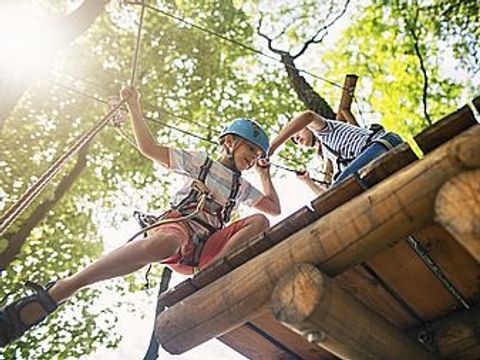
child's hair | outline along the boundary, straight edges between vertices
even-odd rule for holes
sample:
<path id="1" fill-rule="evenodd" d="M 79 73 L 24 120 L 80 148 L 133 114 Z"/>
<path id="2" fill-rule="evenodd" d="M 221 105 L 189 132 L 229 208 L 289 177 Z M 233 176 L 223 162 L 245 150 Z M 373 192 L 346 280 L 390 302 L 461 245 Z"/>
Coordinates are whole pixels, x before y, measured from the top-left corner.
<path id="1" fill-rule="evenodd" d="M 317 155 L 321 156 L 323 155 L 322 151 L 322 147 L 320 141 L 313 135 L 313 131 L 312 133 L 312 138 L 313 144 L 310 146 L 315 147 L 316 147 Z M 293 135 L 290 139 L 295 145 L 298 145 L 297 141 L 295 139 Z M 307 130 L 310 131 L 311 133 L 311 130 Z"/>

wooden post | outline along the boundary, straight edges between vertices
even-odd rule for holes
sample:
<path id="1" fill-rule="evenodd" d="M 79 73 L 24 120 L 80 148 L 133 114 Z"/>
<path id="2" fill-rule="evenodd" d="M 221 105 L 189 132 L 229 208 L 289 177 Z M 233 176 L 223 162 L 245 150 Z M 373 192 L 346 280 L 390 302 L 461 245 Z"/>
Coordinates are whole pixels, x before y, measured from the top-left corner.
<path id="1" fill-rule="evenodd" d="M 316 265 L 329 276 L 334 276 L 355 265 L 365 261 L 373 255 L 411 234 L 420 230 L 433 221 L 435 196 L 442 185 L 449 179 L 464 171 L 471 164 L 480 167 L 480 126 L 474 126 L 430 153 L 423 159 L 416 162 L 290 236 L 285 240 L 176 304 L 158 316 L 156 326 L 159 343 L 169 352 L 179 354 L 222 334 L 246 322 L 268 306 L 273 289 L 280 277 L 296 263 L 310 263 Z"/>
<path id="2" fill-rule="evenodd" d="M 358 126 L 357 122 L 351 111 L 351 106 L 358 76 L 353 74 L 348 74 L 345 79 L 343 89 L 339 106 L 336 117 L 337 121 L 338 120 L 344 121 L 354 125 Z"/>
<path id="3" fill-rule="evenodd" d="M 480 169 L 462 173 L 447 182 L 440 190 L 437 196 L 435 204 L 436 218 L 475 259 L 480 263 Z"/>
<path id="4" fill-rule="evenodd" d="M 332 279 L 325 275 L 313 265 L 307 264 L 300 264 L 295 266 L 280 279 L 272 294 L 272 310 L 275 317 L 289 328 L 342 359 L 388 359 L 393 360 L 416 359 L 435 359 L 436 357 L 420 344 L 370 309 L 344 290 Z"/>

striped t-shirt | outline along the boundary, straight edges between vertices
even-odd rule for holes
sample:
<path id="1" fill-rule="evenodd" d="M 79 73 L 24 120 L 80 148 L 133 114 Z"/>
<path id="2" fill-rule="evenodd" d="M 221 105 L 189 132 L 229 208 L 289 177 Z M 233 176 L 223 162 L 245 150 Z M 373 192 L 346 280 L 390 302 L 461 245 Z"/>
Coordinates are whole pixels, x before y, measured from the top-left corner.
<path id="1" fill-rule="evenodd" d="M 331 153 L 337 158 L 340 157 L 345 160 L 351 160 L 357 157 L 362 151 L 369 139 L 374 140 L 384 135 L 385 131 L 383 130 L 378 132 L 370 138 L 372 131 L 340 121 L 332 120 L 326 120 L 326 127 L 321 130 L 322 131 L 312 129 L 312 131 L 321 144 L 327 146 L 322 146 L 322 150 Z"/>

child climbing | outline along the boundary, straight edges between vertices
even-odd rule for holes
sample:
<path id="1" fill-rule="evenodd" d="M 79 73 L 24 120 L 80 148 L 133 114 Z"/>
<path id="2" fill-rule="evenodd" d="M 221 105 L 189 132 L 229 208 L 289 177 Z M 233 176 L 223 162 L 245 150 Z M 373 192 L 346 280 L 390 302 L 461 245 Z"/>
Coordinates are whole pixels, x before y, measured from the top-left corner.
<path id="1" fill-rule="evenodd" d="M 50 284 L 44 288 L 34 283 L 27 284 L 35 290 L 34 294 L 9 304 L 0 311 L 0 346 L 4 346 L 20 336 L 55 310 L 59 304 L 70 297 L 81 288 L 106 279 L 129 274 L 153 262 L 160 262 L 183 274 L 192 274 L 196 268 L 202 269 L 217 258 L 223 257 L 248 239 L 269 227 L 268 219 L 262 214 L 251 215 L 227 225 L 233 212 L 241 203 L 271 215 L 280 215 L 279 199 L 271 180 L 268 162 L 262 159 L 268 152 L 269 141 L 265 132 L 256 122 L 246 119 L 236 119 L 220 133 L 221 152 L 217 160 L 213 160 L 205 153 L 180 150 L 156 143 L 143 119 L 138 92 L 132 87 L 125 87 L 121 92 L 121 97 L 127 101 L 136 142 L 142 154 L 167 168 L 188 178 L 190 182 L 175 195 L 172 209 L 163 214 L 160 221 L 153 228 L 147 237 L 130 242 L 118 248 L 74 275 Z M 258 173 L 263 189 L 262 193 L 240 176 L 241 172 L 253 167 Z"/>
<path id="2" fill-rule="evenodd" d="M 381 155 L 403 142 L 400 136 L 394 133 L 385 131 L 379 124 L 371 129 L 365 129 L 339 121 L 326 119 L 312 111 L 308 110 L 288 122 L 272 142 L 269 151 L 269 156 L 273 155 L 277 148 L 289 139 L 300 146 L 307 148 L 317 148 L 318 153 L 323 159 L 325 163 L 332 165 L 334 174 L 332 186 L 344 181 L 349 175 L 356 175 L 360 169 Z M 299 176 L 318 196 L 327 189 L 319 185 L 311 180 L 308 173 L 304 173 Z"/>

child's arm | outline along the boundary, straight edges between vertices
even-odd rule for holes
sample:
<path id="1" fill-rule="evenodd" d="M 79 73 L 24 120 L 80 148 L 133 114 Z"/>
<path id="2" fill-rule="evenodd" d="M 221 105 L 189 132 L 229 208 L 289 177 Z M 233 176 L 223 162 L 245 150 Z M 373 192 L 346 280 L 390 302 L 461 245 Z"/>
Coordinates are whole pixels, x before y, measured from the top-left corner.
<path id="1" fill-rule="evenodd" d="M 297 177 L 297 178 L 304 182 L 314 193 L 318 196 L 324 193 L 324 192 L 328 189 L 318 184 L 311 179 L 309 174 L 310 173 L 306 172 L 301 174 L 300 173 Z"/>
<path id="2" fill-rule="evenodd" d="M 261 211 L 270 215 L 280 215 L 281 209 L 279 198 L 277 194 L 276 190 L 273 185 L 270 174 L 270 167 L 264 163 L 260 165 L 257 161 L 255 168 L 260 178 L 262 184 L 264 197 L 254 205 L 255 208 Z"/>
<path id="3" fill-rule="evenodd" d="M 294 118 L 289 122 L 285 126 L 271 143 L 269 151 L 269 156 L 273 155 L 277 148 L 292 137 L 295 134 L 306 127 L 313 130 L 319 130 L 323 129 L 326 125 L 325 119 L 321 116 L 310 110 L 307 110 L 300 115 Z"/>
<path id="4" fill-rule="evenodd" d="M 158 162 L 168 168 L 170 167 L 169 152 L 169 148 L 165 146 L 157 144 L 146 124 L 144 119 L 139 100 L 139 93 L 132 87 L 126 87 L 121 90 L 121 97 L 128 100 L 126 101 L 131 117 L 133 130 L 135 139 L 140 152 L 147 157 Z"/>

